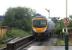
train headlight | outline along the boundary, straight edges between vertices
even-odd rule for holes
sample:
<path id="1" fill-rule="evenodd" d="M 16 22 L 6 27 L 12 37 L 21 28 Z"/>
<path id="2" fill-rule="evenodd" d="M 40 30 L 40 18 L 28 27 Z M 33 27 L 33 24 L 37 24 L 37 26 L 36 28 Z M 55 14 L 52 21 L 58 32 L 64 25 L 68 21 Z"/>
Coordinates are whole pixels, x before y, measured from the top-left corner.
<path id="1" fill-rule="evenodd" d="M 46 31 L 47 27 L 42 27 L 44 28 L 33 28 L 33 32 L 34 31 L 38 33 L 41 33 Z"/>
<path id="2" fill-rule="evenodd" d="M 37 32 L 35 28 L 33 28 L 33 31 Z"/>

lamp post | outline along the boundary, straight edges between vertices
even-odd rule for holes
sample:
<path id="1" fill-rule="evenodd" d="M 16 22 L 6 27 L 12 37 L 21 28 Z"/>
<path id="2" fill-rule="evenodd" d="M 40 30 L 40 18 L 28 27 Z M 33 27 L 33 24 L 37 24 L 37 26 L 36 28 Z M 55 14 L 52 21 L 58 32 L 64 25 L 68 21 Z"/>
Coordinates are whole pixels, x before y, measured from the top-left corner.
<path id="1" fill-rule="evenodd" d="M 65 34 L 65 50 L 68 50 L 69 49 L 68 44 L 68 39 L 69 41 L 68 34 L 68 29 L 66 25 L 65 27 L 65 31 L 66 29 Z M 66 22 L 67 20 L 68 12 L 67 14 L 68 8 L 67 10 L 68 6 L 68 5 L 67 1 L 69 0 L 66 0 Z"/>
<path id="2" fill-rule="evenodd" d="M 68 14 L 67 15 L 68 8 L 67 10 L 68 4 L 67 2 L 69 1 L 66 0 L 66 19 Z"/>

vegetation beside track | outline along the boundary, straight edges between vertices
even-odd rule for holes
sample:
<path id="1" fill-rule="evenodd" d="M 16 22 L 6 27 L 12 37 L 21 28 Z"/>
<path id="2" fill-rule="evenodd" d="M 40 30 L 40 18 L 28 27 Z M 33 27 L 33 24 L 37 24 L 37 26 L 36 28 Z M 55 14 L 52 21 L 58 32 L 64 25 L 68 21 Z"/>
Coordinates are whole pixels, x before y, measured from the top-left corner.
<path id="1" fill-rule="evenodd" d="M 7 36 L 10 37 L 22 37 L 27 36 L 31 34 L 30 32 L 27 32 L 21 29 L 13 28 L 8 32 L 7 31 Z"/>
<path id="2" fill-rule="evenodd" d="M 0 44 L 0 48 L 2 48 L 6 47 L 6 44 Z"/>
<path id="3" fill-rule="evenodd" d="M 7 45 L 5 45 L 7 41 L 8 41 L 14 38 L 19 37 L 21 38 L 22 37 L 26 36 L 31 35 L 31 32 L 27 32 L 21 29 L 13 28 L 8 32 L 7 32 L 5 37 L 4 38 L 0 40 L 0 47 L 5 47 Z"/>
<path id="4" fill-rule="evenodd" d="M 10 30 L 6 32 L 6 35 L 1 39 L 0 40 L 0 45 L 4 44 L 8 41 L 14 38 L 18 37 L 22 37 L 27 36 L 31 34 L 31 21 L 33 16 L 34 18 L 35 11 L 34 13 L 33 9 L 25 7 L 18 7 L 14 8 L 9 8 L 5 14 L 5 17 L 3 21 L 1 22 L 0 20 L 1 26 L 6 26 L 10 28 Z"/>
<path id="5" fill-rule="evenodd" d="M 64 46 L 65 45 L 64 40 L 60 39 L 58 39 L 55 45 L 56 46 Z"/>
<path id="6" fill-rule="evenodd" d="M 60 39 L 56 42 L 55 46 L 64 46 L 65 45 L 65 41 Z M 72 47 L 72 40 L 70 38 L 68 42 L 70 47 L 71 45 Z"/>

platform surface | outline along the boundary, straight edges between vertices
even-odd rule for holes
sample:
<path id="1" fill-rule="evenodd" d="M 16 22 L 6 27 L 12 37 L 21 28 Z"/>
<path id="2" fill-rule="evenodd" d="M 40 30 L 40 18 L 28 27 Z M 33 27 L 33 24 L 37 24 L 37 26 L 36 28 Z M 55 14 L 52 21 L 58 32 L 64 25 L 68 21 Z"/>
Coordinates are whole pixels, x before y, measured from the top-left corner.
<path id="1" fill-rule="evenodd" d="M 63 46 L 31 46 L 31 47 L 27 49 L 29 50 L 65 50 L 65 47 Z M 72 46 L 69 46 L 69 50 L 72 50 Z"/>

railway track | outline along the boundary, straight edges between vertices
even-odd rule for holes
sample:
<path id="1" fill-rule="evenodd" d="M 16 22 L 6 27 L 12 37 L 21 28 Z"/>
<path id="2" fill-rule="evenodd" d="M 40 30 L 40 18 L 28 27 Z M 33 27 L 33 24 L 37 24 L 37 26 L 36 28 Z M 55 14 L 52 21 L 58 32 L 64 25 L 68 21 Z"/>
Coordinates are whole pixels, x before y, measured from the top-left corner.
<path id="1" fill-rule="evenodd" d="M 21 38 L 16 38 L 7 43 L 7 47 L 1 50 L 28 50 L 30 47 L 35 46 L 51 46 L 55 45 L 55 44 L 57 40 L 57 38 L 55 37 L 42 41 L 37 41 L 32 37 L 34 36 L 29 36 Z"/>
<path id="2" fill-rule="evenodd" d="M 34 41 L 34 39 L 32 35 L 29 36 L 21 38 L 16 38 L 12 40 L 7 43 L 7 47 L 5 48 L 0 49 L 1 50 L 20 50 L 25 47 L 27 46 Z"/>
<path id="3" fill-rule="evenodd" d="M 26 47 L 21 50 L 28 50 L 30 47 L 35 46 L 54 46 L 56 44 L 57 38 L 50 38 L 49 40 L 41 41 L 35 41 Z"/>

